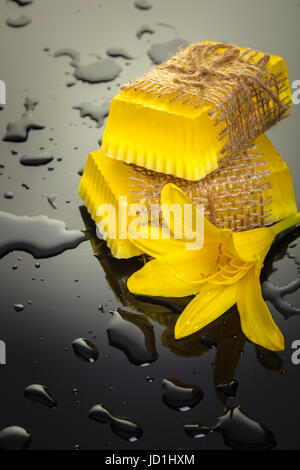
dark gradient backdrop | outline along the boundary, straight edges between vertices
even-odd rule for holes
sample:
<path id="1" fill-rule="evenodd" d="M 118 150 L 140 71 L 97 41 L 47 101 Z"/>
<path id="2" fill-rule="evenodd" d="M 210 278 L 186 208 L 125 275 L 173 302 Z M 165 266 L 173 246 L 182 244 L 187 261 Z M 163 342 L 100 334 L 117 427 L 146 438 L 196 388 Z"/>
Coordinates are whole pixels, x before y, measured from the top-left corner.
<path id="1" fill-rule="evenodd" d="M 7 345 L 7 365 L 0 365 L 0 429 L 13 425 L 24 427 L 33 437 L 29 449 L 123 449 L 207 449 L 254 448 L 299 449 L 299 387 L 300 367 L 291 363 L 292 342 L 300 337 L 300 319 L 297 314 L 287 319 L 286 308 L 279 312 L 269 304 L 274 316 L 286 339 L 286 351 L 278 354 L 267 352 L 246 341 L 240 330 L 238 315 L 234 310 L 225 315 L 218 323 L 192 340 L 177 344 L 172 337 L 173 326 L 182 305 L 171 301 L 165 305 L 155 305 L 128 297 L 125 287 L 126 278 L 141 261 L 124 262 L 113 260 L 95 237 L 92 224 L 77 193 L 80 177 L 78 172 L 84 165 L 89 152 L 98 148 L 105 124 L 101 128 L 89 117 L 82 118 L 76 106 L 87 103 L 99 108 L 117 93 L 119 85 L 148 70 L 152 63 L 147 53 L 152 44 L 179 38 L 189 41 L 208 39 L 230 42 L 285 56 L 292 81 L 300 79 L 299 44 L 300 4 L 298 0 L 208 0 L 151 0 L 152 8 L 147 10 L 135 8 L 133 0 L 36 0 L 24 8 L 13 1 L 0 0 L 0 78 L 7 84 L 7 104 L 0 112 L 0 187 L 0 210 L 18 215 L 45 215 L 65 222 L 70 229 L 82 230 L 89 227 L 88 240 L 58 256 L 36 261 L 29 253 L 13 251 L 0 259 L 0 337 Z M 114 58 L 122 70 L 117 79 L 104 83 L 92 84 L 74 79 L 70 57 L 54 57 L 56 50 L 70 47 L 80 54 L 80 63 L 84 65 L 106 56 L 109 47 L 123 47 L 133 59 Z M 299 175 L 299 106 L 293 106 L 291 115 L 268 133 L 272 141 L 291 168 L 297 197 L 300 204 Z M 297 277 L 298 234 L 296 232 L 276 246 L 269 256 L 265 274 L 277 286 L 287 285 Z M 100 403 L 111 408 L 116 415 L 136 419 L 143 428 L 143 436 L 135 442 L 127 442 L 112 431 L 109 425 L 92 421 L 88 416 L 91 407 Z M 202 388 L 204 398 L 189 411 L 178 411 L 168 406 L 168 397 L 163 400 L 162 380 L 171 377 Z M 24 142 L 3 142 L 8 122 L 17 122 L 24 113 L 25 98 L 36 100 L 33 119 L 45 126 L 43 130 L 32 130 Z M 186 434 L 183 425 L 195 422 L 208 426 L 214 425 L 227 408 L 239 406 L 223 424 L 222 432 L 213 432 L 202 438 L 194 439 Z M 55 410 L 24 396 L 25 387 L 32 384 L 46 385 L 59 403 Z M 76 356 L 71 346 L 75 338 L 86 338 L 98 348 L 99 356 L 93 366 Z M 47 165 L 36 167 L 20 165 L 19 158 L 23 155 L 54 155 L 54 160 Z M 116 323 L 114 340 L 109 340 L 107 330 L 112 317 L 110 310 L 120 307 L 126 312 Z M 227 398 L 216 386 L 238 380 L 236 398 Z M 32 21 L 24 27 L 7 26 L 23 14 Z M 285 298 L 300 308 L 299 295 L 296 291 Z M 145 349 L 153 363 L 141 368 Z M 15 311 L 14 304 L 23 304 L 23 311 Z M 256 422 L 263 424 L 270 431 L 264 433 Z"/>

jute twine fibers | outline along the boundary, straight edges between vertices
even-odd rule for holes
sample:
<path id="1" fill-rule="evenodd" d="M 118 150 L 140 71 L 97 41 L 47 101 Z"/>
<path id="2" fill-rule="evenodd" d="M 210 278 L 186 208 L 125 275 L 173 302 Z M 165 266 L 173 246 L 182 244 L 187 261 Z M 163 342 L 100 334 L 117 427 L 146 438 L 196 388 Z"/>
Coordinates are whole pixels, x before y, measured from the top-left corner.
<path id="1" fill-rule="evenodd" d="M 213 224 L 220 228 L 229 228 L 235 231 L 239 231 L 272 224 L 272 215 L 270 205 L 272 201 L 270 174 L 262 155 L 256 152 L 256 146 L 252 145 L 238 155 L 226 161 L 222 161 L 220 167 L 202 180 L 196 181 L 190 181 L 161 173 L 151 171 L 144 168 L 131 165 L 130 189 L 135 203 L 145 204 L 148 210 L 156 204 L 159 209 L 153 221 L 157 224 L 161 224 L 161 215 L 159 211 L 160 198 L 162 187 L 167 183 L 173 183 L 183 190 L 195 204 L 202 204 L 204 208 L 204 213 Z"/>
<path id="2" fill-rule="evenodd" d="M 287 116 L 290 103 L 288 98 L 284 100 L 280 99 L 280 93 L 289 86 L 282 74 L 272 74 L 266 67 L 269 60 L 269 55 L 265 54 L 258 59 L 260 52 L 248 49 L 243 52 L 236 46 L 224 43 L 210 44 L 194 43 L 179 52 L 170 59 L 154 68 L 141 77 L 121 87 L 124 90 L 129 89 L 140 90 L 154 94 L 161 98 L 170 95 L 170 101 L 183 100 L 183 103 L 198 107 L 207 101 L 213 105 L 210 114 L 215 121 L 215 125 L 222 124 L 218 139 L 224 140 L 222 151 L 223 156 L 233 157 L 278 121 Z"/>

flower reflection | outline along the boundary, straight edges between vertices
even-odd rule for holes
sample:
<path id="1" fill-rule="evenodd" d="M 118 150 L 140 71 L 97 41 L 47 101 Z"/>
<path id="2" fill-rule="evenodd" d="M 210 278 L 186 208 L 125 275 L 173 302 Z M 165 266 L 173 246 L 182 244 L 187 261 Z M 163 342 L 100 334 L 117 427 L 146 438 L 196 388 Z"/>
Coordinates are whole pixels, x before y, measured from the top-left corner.
<path id="1" fill-rule="evenodd" d="M 236 306 L 230 308 L 226 313 L 194 335 L 177 341 L 174 336 L 174 327 L 180 314 L 190 300 L 190 297 L 173 299 L 165 298 L 136 296 L 131 294 L 126 287 L 127 280 L 131 274 L 144 265 L 145 261 L 142 257 L 123 260 L 113 258 L 105 243 L 97 238 L 94 223 L 89 216 L 85 208 L 81 208 L 81 212 L 93 250 L 106 275 L 107 280 L 117 300 L 121 302 L 126 309 L 133 309 L 140 314 L 141 322 L 155 323 L 164 327 L 161 337 L 161 344 L 175 355 L 187 358 L 203 356 L 213 350 L 215 351 L 214 366 L 212 370 L 214 386 L 217 399 L 224 407 L 224 414 L 220 416 L 216 425 L 208 426 L 199 423 L 187 424 L 185 430 L 188 435 L 195 437 L 217 432 L 222 435 L 225 445 L 235 449 L 269 449 L 276 446 L 275 438 L 270 430 L 249 416 L 238 406 L 232 406 L 232 398 L 235 394 L 230 392 L 230 387 L 234 387 L 238 398 L 238 384 L 236 378 L 236 370 L 248 341 L 241 329 L 240 319 Z M 284 257 L 290 244 L 300 237 L 300 232 L 299 228 L 287 234 L 275 243 L 267 256 L 261 278 L 263 287 L 273 271 L 273 263 Z M 257 345 L 253 344 L 259 364 L 268 370 L 278 372 L 282 370 L 283 362 L 279 354 Z M 147 347 L 149 351 L 156 351 L 154 334 L 147 334 Z M 122 311 L 123 318 L 133 321 L 139 315 L 130 312 Z M 136 350 L 127 344 L 127 353 Z M 126 348 L 126 344 L 123 344 L 123 352 Z M 135 326 L 141 325 L 139 321 Z M 281 313 L 285 313 L 284 308 Z"/>

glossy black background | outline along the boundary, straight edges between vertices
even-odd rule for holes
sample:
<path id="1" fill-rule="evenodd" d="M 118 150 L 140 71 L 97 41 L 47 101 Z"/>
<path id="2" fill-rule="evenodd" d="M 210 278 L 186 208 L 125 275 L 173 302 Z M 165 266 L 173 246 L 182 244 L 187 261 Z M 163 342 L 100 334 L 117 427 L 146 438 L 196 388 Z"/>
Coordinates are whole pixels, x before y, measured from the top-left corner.
<path id="1" fill-rule="evenodd" d="M 231 406 L 240 405 L 246 413 L 272 431 L 277 442 L 276 449 L 299 449 L 299 386 L 300 368 L 291 363 L 291 343 L 300 336 L 299 318 L 295 316 L 287 320 L 271 306 L 275 319 L 285 336 L 286 351 L 275 356 L 264 352 L 259 362 L 254 344 L 246 342 L 243 355 L 238 355 L 244 341 L 235 312 L 231 314 L 230 327 L 217 327 L 206 334 L 226 345 L 216 361 L 216 352 L 201 345 L 198 337 L 178 347 L 170 336 L 176 315 L 161 307 L 125 307 L 112 288 L 110 279 L 131 269 L 126 263 L 101 264 L 94 254 L 91 243 L 87 242 L 54 258 L 40 260 L 40 268 L 36 268 L 34 258 L 25 252 L 12 252 L 0 260 L 0 337 L 7 344 L 7 364 L 0 367 L 0 428 L 13 425 L 23 426 L 32 436 L 31 449 L 72 449 L 77 444 L 82 449 L 228 449 L 220 434 L 213 433 L 202 439 L 194 440 L 184 433 L 184 424 L 197 421 L 207 425 L 214 424 L 224 410 L 221 396 L 216 394 L 214 383 L 234 378 L 240 382 L 236 398 L 228 401 Z M 72 107 L 86 101 L 100 105 L 117 93 L 119 84 L 141 74 L 151 66 L 147 51 L 151 44 L 172 39 L 177 36 L 189 41 L 208 39 L 232 42 L 285 56 L 292 81 L 300 78 L 299 37 L 300 3 L 293 0 L 245 1 L 150 0 L 154 8 L 145 11 L 135 8 L 132 0 L 35 0 L 33 4 L 22 8 L 12 1 L 0 0 L 0 79 L 7 83 L 7 104 L 0 114 L 0 138 L 4 136 L 7 123 L 21 118 L 25 97 L 37 98 L 36 116 L 46 126 L 44 130 L 31 132 L 26 143 L 0 142 L 0 163 L 6 165 L 0 178 L 0 209 L 19 215 L 46 215 L 66 222 L 69 228 L 85 229 L 88 220 L 77 192 L 80 177 L 77 172 L 84 164 L 88 153 L 98 147 L 104 127 L 99 129 L 89 118 L 82 119 Z M 110 317 L 109 309 L 123 306 L 128 311 L 140 311 L 153 323 L 159 360 L 143 368 L 130 363 L 123 352 L 109 345 L 106 330 Z M 94 53 L 104 57 L 106 48 L 120 45 L 137 58 L 133 60 L 115 59 L 123 69 L 119 78 L 112 82 L 92 85 L 80 82 L 71 87 L 65 86 L 74 73 L 67 58 L 53 58 L 54 51 L 63 47 L 71 47 L 80 52 L 83 64 L 91 61 Z M 298 202 L 300 197 L 298 185 L 299 165 L 299 106 L 294 106 L 290 117 L 277 125 L 268 134 L 291 168 Z M 204 399 L 194 408 L 184 414 L 166 407 L 162 400 L 162 380 L 167 376 L 203 387 Z M 143 438 L 130 444 L 113 434 L 108 425 L 92 422 L 88 417 L 89 408 L 102 402 L 118 415 L 134 418 L 143 425 Z M 284 255 L 285 246 L 274 250 L 278 259 L 273 265 L 272 283 L 284 286 L 297 276 L 297 267 L 293 259 Z M 58 401 L 57 409 L 51 410 L 24 397 L 25 386 L 39 382 L 49 388 Z M 72 340 L 79 337 L 90 339 L 99 349 L 99 359 L 92 366 L 78 359 L 71 349 Z M 26 153 L 38 154 L 41 147 L 63 160 L 53 162 L 54 170 L 49 172 L 47 167 L 27 168 L 20 165 L 19 156 Z M 5 24 L 7 17 L 17 17 L 22 14 L 32 16 L 32 23 L 23 28 L 10 28 Z M 141 25 L 149 25 L 156 31 L 138 39 L 135 34 Z M 56 194 L 56 210 L 49 205 L 46 196 Z M 300 300 L 297 292 L 286 298 L 299 307 Z M 20 313 L 13 309 L 14 303 L 22 303 L 26 308 Z M 16 195 L 10 201 L 2 196 L 8 190 Z M 234 362 L 238 362 L 235 372 L 229 370 Z M 104 314 L 97 309 L 100 303 L 104 305 Z M 153 383 L 147 382 L 146 376 L 154 376 Z M 79 389 L 79 396 L 72 393 L 73 387 Z"/>

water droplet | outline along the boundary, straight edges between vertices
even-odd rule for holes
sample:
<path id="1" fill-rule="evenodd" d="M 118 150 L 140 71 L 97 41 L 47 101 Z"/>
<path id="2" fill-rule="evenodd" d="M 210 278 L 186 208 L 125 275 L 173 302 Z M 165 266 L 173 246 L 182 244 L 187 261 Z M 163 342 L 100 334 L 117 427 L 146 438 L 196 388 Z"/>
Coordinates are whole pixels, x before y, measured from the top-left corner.
<path id="1" fill-rule="evenodd" d="M 185 425 L 184 429 L 187 434 L 192 437 L 202 437 L 211 432 L 217 432 L 222 434 L 225 445 L 237 450 L 265 450 L 270 449 L 276 446 L 276 442 L 273 433 L 264 426 L 247 415 L 239 407 L 228 408 L 225 412 L 223 416 L 219 417 L 217 425 L 213 426 L 204 426 L 198 423 L 194 424 Z"/>
<path id="2" fill-rule="evenodd" d="M 29 131 L 34 130 L 39 130 L 44 129 L 45 126 L 38 122 L 34 115 L 34 110 L 39 101 L 31 99 L 26 98 L 24 105 L 25 107 L 25 112 L 19 120 L 13 123 L 8 123 L 6 133 L 4 137 L 3 136 L 3 141 L 16 142 L 22 142 L 27 141 Z"/>
<path id="3" fill-rule="evenodd" d="M 134 6 L 139 9 L 143 10 L 147 10 L 152 8 L 152 4 L 147 0 L 137 0 L 134 2 Z"/>
<path id="4" fill-rule="evenodd" d="M 152 44 L 149 50 L 147 51 L 150 58 L 155 64 L 159 64 L 165 61 L 178 52 L 179 48 L 183 48 L 188 46 L 190 44 L 185 40 L 178 38 L 176 38 L 169 41 L 164 42 L 160 43 Z"/>
<path id="5" fill-rule="evenodd" d="M 152 383 L 153 382 L 155 378 L 151 376 L 147 376 L 146 379 L 146 380 L 148 383 Z"/>
<path id="6" fill-rule="evenodd" d="M 136 37 L 139 39 L 141 39 L 143 35 L 147 33 L 148 34 L 154 34 L 155 32 L 155 31 L 151 26 L 145 25 L 141 25 L 143 26 L 140 26 L 136 33 Z"/>
<path id="7" fill-rule="evenodd" d="M 93 420 L 97 421 L 101 423 L 106 423 L 110 424 L 112 431 L 120 437 L 130 442 L 134 442 L 142 436 L 143 432 L 141 425 L 135 420 L 127 418 L 121 417 L 117 417 L 110 408 L 108 408 L 103 405 L 99 404 L 92 407 L 89 413 L 89 418 Z"/>
<path id="8" fill-rule="evenodd" d="M 197 386 L 193 385 L 187 384 L 175 378 L 168 378 L 163 380 L 162 384 L 163 386 L 163 392 L 162 397 L 165 404 L 170 407 L 177 410 L 182 411 L 187 411 L 197 404 L 202 400 L 203 396 L 203 392 L 201 388 Z"/>
<path id="9" fill-rule="evenodd" d="M 186 424 L 184 427 L 184 429 L 186 433 L 189 437 L 197 438 L 201 438 L 206 436 L 207 435 L 211 432 L 212 432 L 212 429 L 209 428 L 200 424 L 194 423 L 196 424 Z"/>
<path id="10" fill-rule="evenodd" d="M 111 57 L 120 57 L 126 59 L 133 59 L 132 55 L 127 52 L 123 47 L 111 47 L 106 50 L 106 54 L 110 56 Z"/>
<path id="11" fill-rule="evenodd" d="M 6 21 L 7 26 L 15 28 L 19 28 L 24 27 L 30 24 L 32 20 L 31 17 L 30 17 L 26 15 L 21 15 L 17 18 L 8 18 Z"/>
<path id="12" fill-rule="evenodd" d="M 81 359 L 85 361 L 90 363 L 94 363 L 98 358 L 99 354 L 99 352 L 96 346 L 88 340 L 84 338 L 78 338 L 73 341 L 72 346 L 73 349 L 76 355 Z"/>
<path id="13" fill-rule="evenodd" d="M 28 398 L 34 401 L 36 401 L 47 406 L 48 407 L 52 408 L 56 408 L 57 406 L 57 402 L 50 392 L 47 388 L 46 386 L 38 384 L 32 384 L 25 388 L 24 395 Z"/>
<path id="14" fill-rule="evenodd" d="M 27 166 L 41 166 L 45 165 L 49 163 L 54 159 L 54 155 L 23 155 L 19 160 L 22 165 Z"/>
<path id="15" fill-rule="evenodd" d="M 10 0 L 13 1 L 19 5 L 19 6 L 23 7 L 33 3 L 33 0 Z"/>
<path id="16" fill-rule="evenodd" d="M 9 199 L 13 199 L 14 197 L 14 192 L 9 191 L 4 193 L 4 198 Z"/>
<path id="17" fill-rule="evenodd" d="M 0 431 L 0 450 L 26 450 L 30 444 L 31 440 L 31 436 L 26 430 L 21 427 L 17 426 L 12 426 L 5 428 Z"/>
<path id="18" fill-rule="evenodd" d="M 85 118 L 85 117 L 89 117 L 89 118 L 97 123 L 97 127 L 100 128 L 104 123 L 104 119 L 108 116 L 109 112 L 110 105 L 109 101 L 105 101 L 101 106 L 97 106 L 91 103 L 86 102 L 76 106 L 73 106 L 73 109 L 76 109 L 80 111 L 80 117 Z"/>
<path id="19" fill-rule="evenodd" d="M 19 312 L 24 310 L 24 305 L 22 304 L 14 304 L 13 307 L 16 312 Z"/>
<path id="20" fill-rule="evenodd" d="M 37 258 L 44 258 L 57 255 L 68 249 L 77 247 L 82 242 L 86 240 L 85 234 L 78 230 L 66 230 L 66 226 L 64 222 L 56 219 L 51 219 L 46 216 L 35 216 L 31 217 L 25 216 L 18 216 L 0 211 L 0 223 L 1 227 L 0 238 L 0 257 L 2 257 L 11 251 L 16 250 L 22 250 L 30 253 Z"/>
<path id="21" fill-rule="evenodd" d="M 74 77 L 78 80 L 90 83 L 98 83 L 105 82 L 113 80 L 120 75 L 122 69 L 114 60 L 110 58 L 106 59 L 98 59 L 98 60 L 86 65 L 80 65 L 80 56 L 78 52 L 73 49 L 65 48 L 57 51 L 54 55 L 54 57 L 68 56 L 72 59 L 70 65 L 75 68 Z"/>
<path id="22" fill-rule="evenodd" d="M 300 278 L 298 278 L 286 286 L 278 287 L 272 284 L 272 282 L 266 279 L 262 284 L 262 293 L 264 300 L 269 300 L 279 312 L 283 314 L 286 319 L 290 318 L 294 315 L 299 315 L 300 309 L 293 306 L 286 300 L 284 298 L 285 295 L 290 294 L 296 291 L 300 286 Z"/>
<path id="23" fill-rule="evenodd" d="M 158 359 L 158 354 L 155 347 L 155 340 L 153 327 L 147 318 L 140 315 L 131 313 L 119 309 L 111 312 L 112 313 L 112 317 L 109 323 L 107 333 L 109 341 L 109 344 L 123 351 L 126 355 L 130 362 L 140 366 L 146 366 Z"/>

